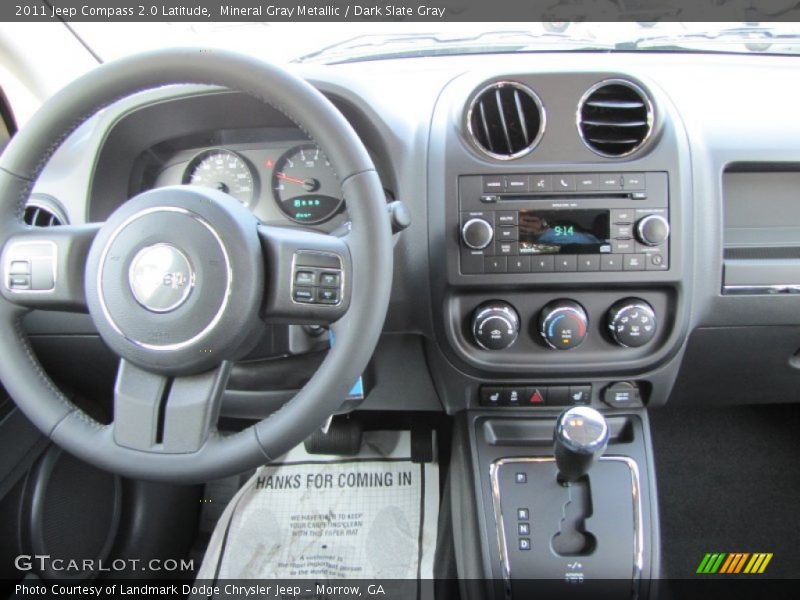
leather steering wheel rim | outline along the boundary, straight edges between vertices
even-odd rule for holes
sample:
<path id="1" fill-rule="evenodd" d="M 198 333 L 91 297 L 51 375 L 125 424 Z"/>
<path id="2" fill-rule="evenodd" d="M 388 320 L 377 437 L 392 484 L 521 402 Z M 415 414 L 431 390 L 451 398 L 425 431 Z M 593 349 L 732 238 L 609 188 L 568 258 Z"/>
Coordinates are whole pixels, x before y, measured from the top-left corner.
<path id="1" fill-rule="evenodd" d="M 292 400 L 267 418 L 238 433 L 223 436 L 213 426 L 200 447 L 193 451 L 165 453 L 136 449 L 116 443 L 113 423 L 105 426 L 89 417 L 64 395 L 42 369 L 20 324 L 29 307 L 18 305 L 4 287 L 0 308 L 0 356 L 0 379 L 21 410 L 46 435 L 70 453 L 98 467 L 130 477 L 188 483 L 210 480 L 251 469 L 279 456 L 310 435 L 338 408 L 350 387 L 365 368 L 378 341 L 388 307 L 392 273 L 392 237 L 381 183 L 362 141 L 334 105 L 310 84 L 282 69 L 247 56 L 216 50 L 176 49 L 146 53 L 105 64 L 78 79 L 48 100 L 11 142 L 0 158 L 0 247 L 4 247 L 13 236 L 29 230 L 21 220 L 33 184 L 54 152 L 75 129 L 98 111 L 120 99 L 142 91 L 173 84 L 200 84 L 218 86 L 250 95 L 286 114 L 326 153 L 342 185 L 352 225 L 347 241 L 352 263 L 349 309 L 331 325 L 337 341 L 314 376 Z"/>

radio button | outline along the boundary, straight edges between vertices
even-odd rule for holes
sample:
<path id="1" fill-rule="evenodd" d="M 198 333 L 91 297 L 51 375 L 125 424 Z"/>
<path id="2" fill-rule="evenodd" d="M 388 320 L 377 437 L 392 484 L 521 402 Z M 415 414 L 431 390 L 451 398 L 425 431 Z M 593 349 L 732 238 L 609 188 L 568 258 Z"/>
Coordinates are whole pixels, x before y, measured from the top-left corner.
<path id="1" fill-rule="evenodd" d="M 598 178 L 597 174 L 578 174 L 576 180 L 576 186 L 578 191 L 598 191 Z"/>
<path id="2" fill-rule="evenodd" d="M 645 173 L 625 173 L 623 176 L 623 189 L 628 190 L 645 190 Z"/>
<path id="3" fill-rule="evenodd" d="M 496 224 L 505 226 L 510 225 L 518 225 L 518 212 L 514 211 L 500 211 L 496 213 L 495 220 Z"/>
<path id="4" fill-rule="evenodd" d="M 486 257 L 484 260 L 484 273 L 503 273 L 507 272 L 507 257 Z"/>
<path id="5" fill-rule="evenodd" d="M 510 241 L 518 241 L 518 228 L 515 226 L 507 226 L 503 227 L 496 227 L 496 237 L 499 242 Z"/>
<path id="6" fill-rule="evenodd" d="M 525 193 L 529 192 L 528 179 L 527 175 L 511 175 L 506 177 L 506 182 L 505 180 L 506 187 L 505 191 L 511 193 Z"/>
<path id="7" fill-rule="evenodd" d="M 668 262 L 664 255 L 659 253 L 657 254 L 652 254 L 647 257 L 647 261 L 646 270 L 668 270 Z"/>
<path id="8" fill-rule="evenodd" d="M 622 189 L 622 176 L 619 174 L 601 174 L 599 177 L 599 189 L 603 191 L 618 191 Z"/>
<path id="9" fill-rule="evenodd" d="M 504 192 L 504 180 L 502 176 L 483 176 L 483 191 L 487 193 L 495 194 Z"/>
<path id="10" fill-rule="evenodd" d="M 645 266 L 646 258 L 644 254 L 628 254 L 624 256 L 624 261 L 623 263 L 625 271 L 636 271 L 645 270 Z"/>
<path id="11" fill-rule="evenodd" d="M 614 254 L 602 254 L 601 257 L 601 271 L 621 271 L 623 267 L 622 260 L 622 255 Z"/>
<path id="12" fill-rule="evenodd" d="M 583 272 L 600 271 L 600 255 L 579 255 L 577 261 L 578 272 Z"/>
<path id="13" fill-rule="evenodd" d="M 634 241 L 629 239 L 625 240 L 620 240 L 616 239 L 612 241 L 612 252 L 615 254 L 628 254 L 634 252 Z"/>
<path id="14" fill-rule="evenodd" d="M 568 255 L 566 256 L 560 256 L 556 257 L 555 262 L 555 272 L 577 272 L 577 257 L 574 255 Z"/>
<path id="15" fill-rule="evenodd" d="M 631 239 L 633 236 L 633 228 L 631 224 L 613 224 L 611 228 L 611 237 L 617 239 Z"/>
<path id="16" fill-rule="evenodd" d="M 576 180 L 574 175 L 568 174 L 559 174 L 554 176 L 553 186 L 555 191 L 575 191 L 576 187 Z"/>
<path id="17" fill-rule="evenodd" d="M 507 271 L 510 273 L 529 273 L 531 269 L 531 257 L 527 256 L 515 256 L 513 257 L 509 257 L 507 263 Z"/>
<path id="18" fill-rule="evenodd" d="M 552 185 L 552 175 L 531 175 L 529 178 L 529 191 L 542 193 L 551 192 L 553 188 Z"/>
<path id="19" fill-rule="evenodd" d="M 668 239 L 670 231 L 669 223 L 665 217 L 657 214 L 651 214 L 639 220 L 636 225 L 636 232 L 637 238 L 640 242 L 649 246 L 657 246 L 664 243 Z"/>
<path id="20" fill-rule="evenodd" d="M 553 256 L 531 256 L 531 272 L 553 272 L 555 268 L 555 261 Z"/>
<path id="21" fill-rule="evenodd" d="M 496 245 L 496 250 L 498 255 L 513 256 L 519 254 L 519 244 L 516 242 L 498 242 Z"/>
<path id="22" fill-rule="evenodd" d="M 634 220 L 634 216 L 631 210 L 624 209 L 615 209 L 611 211 L 611 220 L 613 224 L 632 224 Z"/>
<path id="23" fill-rule="evenodd" d="M 476 217 L 470 219 L 465 222 L 461 230 L 462 238 L 465 245 L 474 250 L 480 250 L 485 248 L 490 245 L 494 236 L 493 226 L 483 218 Z"/>

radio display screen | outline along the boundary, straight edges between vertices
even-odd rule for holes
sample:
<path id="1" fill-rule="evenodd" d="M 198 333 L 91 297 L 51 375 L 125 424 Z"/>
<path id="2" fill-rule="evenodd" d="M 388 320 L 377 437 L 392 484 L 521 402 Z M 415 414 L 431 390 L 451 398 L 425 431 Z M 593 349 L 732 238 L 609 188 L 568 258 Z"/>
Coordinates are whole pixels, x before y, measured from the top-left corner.
<path id="1" fill-rule="evenodd" d="M 519 254 L 524 255 L 551 254 L 598 254 L 611 252 L 610 233 L 610 210 L 601 210 L 582 209 L 578 210 L 519 210 Z"/>

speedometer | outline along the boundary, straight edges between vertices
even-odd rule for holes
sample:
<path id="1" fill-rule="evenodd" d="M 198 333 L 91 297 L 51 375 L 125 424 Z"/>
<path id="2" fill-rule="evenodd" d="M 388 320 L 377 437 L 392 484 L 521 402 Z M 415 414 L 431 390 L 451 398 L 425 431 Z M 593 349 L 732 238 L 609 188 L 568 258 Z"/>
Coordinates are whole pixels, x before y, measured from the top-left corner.
<path id="1" fill-rule="evenodd" d="M 219 190 L 230 195 L 247 207 L 252 205 L 256 196 L 256 177 L 247 160 L 235 152 L 225 149 L 209 149 L 198 154 L 191 160 L 184 174 L 183 183 L 203 186 Z"/>
<path id="2" fill-rule="evenodd" d="M 337 213 L 343 202 L 339 182 L 327 158 L 317 145 L 307 144 L 290 149 L 276 163 L 272 181 L 274 197 L 280 210 L 290 219 L 296 222 L 309 224 L 320 223 L 329 219 Z"/>

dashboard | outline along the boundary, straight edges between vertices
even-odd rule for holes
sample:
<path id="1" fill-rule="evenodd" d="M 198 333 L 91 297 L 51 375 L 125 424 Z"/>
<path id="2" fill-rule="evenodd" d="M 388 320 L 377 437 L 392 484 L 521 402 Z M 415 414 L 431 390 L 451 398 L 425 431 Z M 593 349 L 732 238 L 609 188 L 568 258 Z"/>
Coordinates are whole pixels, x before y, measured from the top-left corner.
<path id="1" fill-rule="evenodd" d="M 377 376 L 364 407 L 458 411 L 466 409 L 541 409 L 573 403 L 626 406 L 735 401 L 754 385 L 761 391 L 752 401 L 790 400 L 800 378 L 796 356 L 800 343 L 800 235 L 795 183 L 800 172 L 800 124 L 795 120 L 789 83 L 796 70 L 795 59 L 783 57 L 659 54 L 572 54 L 516 55 L 423 58 L 297 68 L 340 108 L 367 145 L 383 181 L 388 200 L 403 200 L 413 223 L 396 238 L 394 284 L 383 344 L 375 355 Z M 171 86 L 125 99 L 82 126 L 56 155 L 35 190 L 40 197 L 54 198 L 69 222 L 100 221 L 134 193 L 160 186 L 191 183 L 212 186 L 232 194 L 266 223 L 334 232 L 347 222 L 346 204 L 324 154 L 282 115 L 241 94 L 194 86 Z M 411 385 L 422 386 L 410 405 L 398 406 L 395 391 L 405 380 L 402 364 L 417 365 Z M 29 325 L 41 335 L 89 329 L 50 320 Z"/>

